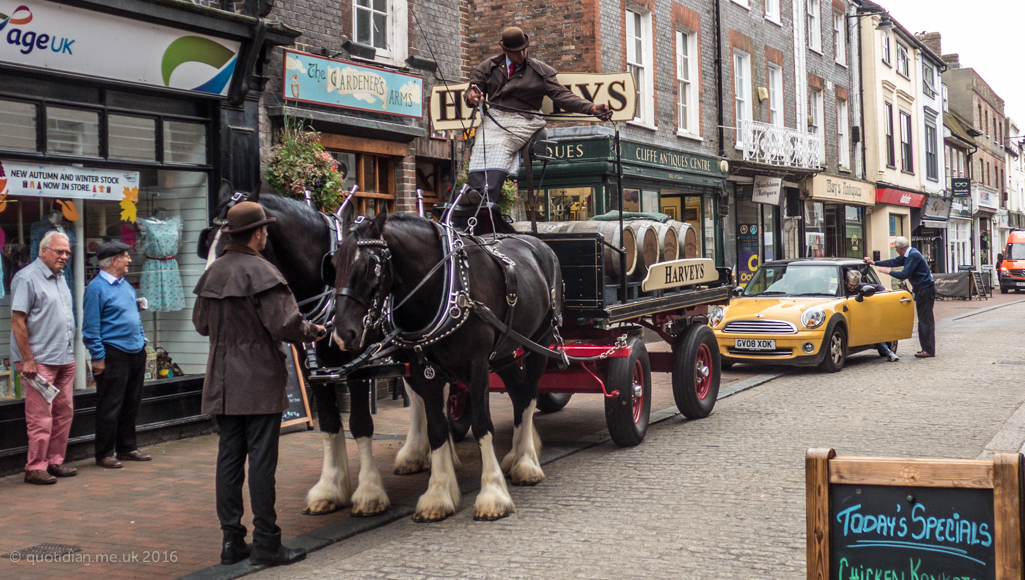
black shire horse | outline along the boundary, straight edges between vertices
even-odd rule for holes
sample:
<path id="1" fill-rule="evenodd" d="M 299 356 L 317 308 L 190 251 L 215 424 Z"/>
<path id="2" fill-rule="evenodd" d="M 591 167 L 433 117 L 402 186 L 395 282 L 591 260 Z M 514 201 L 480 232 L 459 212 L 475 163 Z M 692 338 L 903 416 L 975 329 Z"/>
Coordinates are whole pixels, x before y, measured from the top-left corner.
<path id="1" fill-rule="evenodd" d="M 459 381 L 468 386 L 472 413 L 472 428 L 482 455 L 481 489 L 475 504 L 475 519 L 491 520 L 505 517 L 515 510 L 503 476 L 505 470 L 516 485 L 533 485 L 545 478 L 538 459 L 540 444 L 532 423 L 540 379 L 547 362 L 543 356 L 531 353 L 524 358 L 522 367 L 510 361 L 519 345 L 473 313 L 459 328 L 416 353 L 413 349 L 403 351 L 408 362 L 411 388 L 425 400 L 432 473 L 428 490 L 419 500 L 414 518 L 418 521 L 439 521 L 454 513 L 461 499 L 454 472 L 450 433 L 445 413 L 448 382 Z M 379 318 L 381 300 L 390 294 L 396 307 L 393 320 L 398 328 L 416 331 L 429 327 L 446 297 L 442 268 L 428 278 L 430 272 L 444 257 L 437 224 L 415 215 L 383 214 L 355 225 L 335 254 L 337 309 L 332 339 L 345 351 L 360 350 L 365 317 Z M 512 329 L 544 345 L 551 344 L 553 324 L 560 317 L 563 287 L 558 259 L 546 245 L 532 236 L 499 236 L 496 249 L 515 262 L 518 300 L 514 301 Z M 465 239 L 469 298 L 485 305 L 501 320 L 506 320 L 508 305 L 504 267 L 471 239 Z M 491 354 L 514 406 L 513 449 L 499 466 L 493 446 L 493 428 L 489 410 L 489 359 Z M 425 279 L 423 287 L 409 295 Z"/>
<path id="2" fill-rule="evenodd" d="M 317 515 L 331 513 L 351 504 L 353 515 L 373 515 L 384 511 L 390 504 L 372 455 L 371 445 L 374 427 L 370 411 L 369 384 L 364 381 L 351 381 L 350 386 L 351 407 L 349 428 L 359 448 L 360 466 L 357 489 L 352 491 L 345 441 L 334 385 L 312 382 L 324 447 L 324 461 L 320 481 L 308 491 L 304 513 Z M 268 226 L 268 241 L 263 255 L 281 271 L 298 302 L 316 296 L 326 290 L 320 272 L 322 257 L 329 252 L 332 233 L 322 215 L 304 203 L 272 194 L 250 194 L 248 200 L 260 203 L 269 217 L 278 219 Z M 428 467 L 430 449 L 427 443 L 423 406 L 418 397 L 412 396 L 410 433 L 396 460 L 395 473 L 420 473 Z M 209 262 L 221 254 L 228 241 L 228 235 L 218 236 L 217 225 L 201 233 L 198 254 Z M 352 360 L 353 354 L 342 352 L 329 339 L 317 342 L 317 357 L 322 366 L 340 366 Z M 230 201 L 232 190 L 229 184 L 221 189 L 218 211 L 219 216 Z M 312 304 L 301 308 L 306 313 L 312 308 Z"/>

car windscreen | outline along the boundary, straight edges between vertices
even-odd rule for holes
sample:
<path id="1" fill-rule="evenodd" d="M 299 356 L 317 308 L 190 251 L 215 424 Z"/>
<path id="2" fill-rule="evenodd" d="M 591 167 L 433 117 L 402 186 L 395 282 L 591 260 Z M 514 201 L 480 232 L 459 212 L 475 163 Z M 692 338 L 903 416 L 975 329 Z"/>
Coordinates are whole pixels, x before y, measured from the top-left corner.
<path id="1" fill-rule="evenodd" d="M 1005 260 L 1025 260 L 1025 243 L 1012 243 L 1007 245 L 1004 257 Z"/>
<path id="2" fill-rule="evenodd" d="M 825 265 L 784 264 L 786 265 L 765 265 L 758 269 L 745 289 L 744 296 L 835 296 L 840 286 L 839 271 L 836 266 Z"/>

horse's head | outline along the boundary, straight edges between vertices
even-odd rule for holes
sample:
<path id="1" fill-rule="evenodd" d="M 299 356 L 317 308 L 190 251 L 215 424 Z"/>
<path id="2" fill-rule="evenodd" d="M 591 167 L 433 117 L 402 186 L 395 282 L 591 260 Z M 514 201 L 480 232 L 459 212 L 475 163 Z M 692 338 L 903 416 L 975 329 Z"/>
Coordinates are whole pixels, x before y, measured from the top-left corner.
<path id="1" fill-rule="evenodd" d="M 383 235 L 387 214 L 381 214 L 372 220 L 366 220 L 360 215 L 346 230 L 345 236 L 334 257 L 336 304 L 333 339 L 342 351 L 359 351 L 382 336 L 383 311 L 386 297 L 391 293 L 394 277 L 390 252 Z"/>
<path id="2" fill-rule="evenodd" d="M 240 201 L 251 201 L 258 202 L 258 192 L 252 193 L 235 192 L 231 182 L 222 178 L 217 205 L 214 214 L 213 224 L 200 232 L 197 248 L 197 255 L 204 260 L 215 259 L 224 253 L 224 248 L 229 242 L 228 236 L 221 234 L 221 229 L 226 223 L 228 209 Z"/>

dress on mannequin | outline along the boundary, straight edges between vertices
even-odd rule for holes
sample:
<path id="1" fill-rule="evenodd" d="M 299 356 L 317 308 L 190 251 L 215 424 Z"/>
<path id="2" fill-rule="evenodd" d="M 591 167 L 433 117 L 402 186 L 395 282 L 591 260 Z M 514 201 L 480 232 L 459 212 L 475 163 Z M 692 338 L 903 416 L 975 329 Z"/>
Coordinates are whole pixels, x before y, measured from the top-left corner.
<path id="1" fill-rule="evenodd" d="M 165 220 L 155 216 L 148 218 L 139 218 L 136 223 L 140 232 L 139 247 L 146 257 L 142 272 L 141 294 L 148 299 L 150 311 L 179 311 L 185 308 L 184 294 L 178 264 L 175 258 L 179 248 L 183 227 L 182 217 L 176 216 Z"/>

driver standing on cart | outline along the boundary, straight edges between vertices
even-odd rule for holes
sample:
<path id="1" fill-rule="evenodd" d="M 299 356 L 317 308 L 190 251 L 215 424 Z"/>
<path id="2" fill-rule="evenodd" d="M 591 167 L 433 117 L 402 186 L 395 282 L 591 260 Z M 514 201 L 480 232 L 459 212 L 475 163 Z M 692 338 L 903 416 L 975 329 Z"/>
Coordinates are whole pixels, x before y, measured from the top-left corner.
<path id="1" fill-rule="evenodd" d="M 502 185 L 508 176 L 519 172 L 519 151 L 535 132 L 545 127 L 546 123 L 540 111 L 544 96 L 550 97 L 556 106 L 568 112 L 594 115 L 603 120 L 610 120 L 612 113 L 607 104 L 597 104 L 576 95 L 557 81 L 557 70 L 537 59 L 528 56 L 529 37 L 520 27 L 509 27 L 502 30 L 500 43 L 503 54 L 486 59 L 478 66 L 464 95 L 465 103 L 475 107 L 483 96 L 492 107 L 486 110 L 479 131 L 481 138 L 476 141 L 470 159 L 468 186 L 491 202 L 497 202 Z"/>

